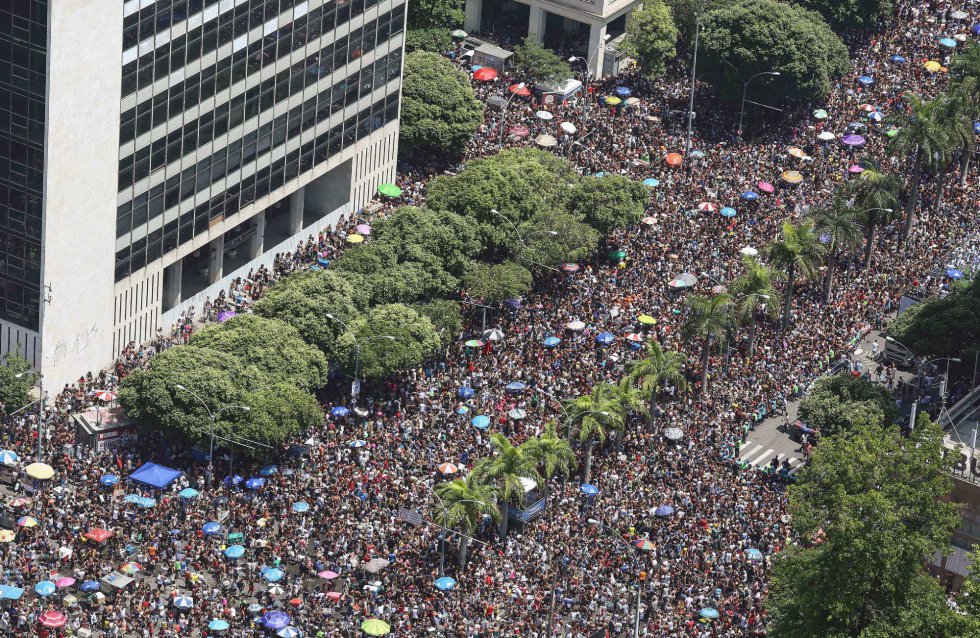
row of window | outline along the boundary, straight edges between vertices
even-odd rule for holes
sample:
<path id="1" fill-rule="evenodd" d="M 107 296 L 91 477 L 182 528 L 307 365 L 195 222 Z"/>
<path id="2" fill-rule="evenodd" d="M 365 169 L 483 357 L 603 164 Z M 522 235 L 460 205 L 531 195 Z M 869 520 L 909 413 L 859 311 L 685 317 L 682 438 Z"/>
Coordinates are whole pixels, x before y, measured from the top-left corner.
<path id="1" fill-rule="evenodd" d="M 398 110 L 398 91 L 382 98 L 369 107 L 253 175 L 146 236 L 116 254 L 115 278 L 117 282 L 207 230 L 212 224 L 217 223 L 285 184 L 374 131 L 397 118 Z"/>
<path id="2" fill-rule="evenodd" d="M 5 320 L 35 331 L 39 330 L 40 289 L 26 284 L 13 278 L 8 278 L 0 273 L 0 319 Z"/>
<path id="3" fill-rule="evenodd" d="M 247 165 L 268 150 L 279 146 L 361 98 L 368 95 L 399 75 L 401 53 L 399 49 L 372 65 L 368 65 L 331 89 L 323 91 L 268 123 L 162 183 L 119 206 L 117 213 L 117 238 L 140 228 L 149 221 L 186 200 L 208 190 L 213 183 Z"/>
<path id="4" fill-rule="evenodd" d="M 328 44 L 322 51 L 313 55 L 205 113 L 199 118 L 191 119 L 182 127 L 121 159 L 119 173 L 119 191 L 124 190 L 160 167 L 174 162 L 248 119 L 280 103 L 330 74 L 337 68 L 373 50 L 377 42 L 383 44 L 391 37 L 392 19 L 400 32 L 403 7 L 398 8 L 335 42 Z M 135 128 L 136 122 L 131 122 L 123 127 Z M 168 107 L 164 101 L 163 112 Z"/>
<path id="5" fill-rule="evenodd" d="M 33 43 L 39 46 L 45 46 L 47 37 L 47 22 L 48 0 L 4 0 L 0 5 L 0 36 L 9 35 L 12 39 L 23 42 Z"/>
<path id="6" fill-rule="evenodd" d="M 171 0 L 173 1 L 155 2 L 125 17 L 123 27 L 123 47 L 124 51 L 182 21 L 202 11 L 205 7 L 217 4 L 221 0 Z M 278 3 L 271 1 L 266 3 L 272 6 Z"/>

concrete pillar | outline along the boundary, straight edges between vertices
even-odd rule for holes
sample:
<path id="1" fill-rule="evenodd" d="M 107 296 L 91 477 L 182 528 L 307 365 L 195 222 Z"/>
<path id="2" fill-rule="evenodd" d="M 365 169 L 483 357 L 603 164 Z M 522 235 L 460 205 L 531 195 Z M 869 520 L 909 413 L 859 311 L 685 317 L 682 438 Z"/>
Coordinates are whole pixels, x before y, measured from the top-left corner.
<path id="1" fill-rule="evenodd" d="M 182 260 L 178 260 L 164 269 L 163 294 L 162 304 L 164 313 L 165 312 L 176 306 L 181 300 L 182 279 L 183 275 L 182 268 Z"/>
<path id="2" fill-rule="evenodd" d="M 598 78 L 602 76 L 604 57 L 607 29 L 605 24 L 600 23 L 591 25 L 590 30 L 590 34 L 588 47 L 590 71 L 593 78 Z"/>
<path id="3" fill-rule="evenodd" d="M 224 242 L 224 235 L 221 235 L 210 243 L 209 250 L 208 283 L 213 284 L 220 280 L 223 274 Z"/>
<path id="4" fill-rule="evenodd" d="M 529 9 L 529 15 L 528 38 L 536 39 L 539 43 L 543 41 L 546 27 L 546 13 L 544 9 L 531 5 Z"/>
<path id="5" fill-rule="evenodd" d="M 259 257 L 264 251 L 264 242 L 266 215 L 265 211 L 261 211 L 254 217 L 255 229 L 255 233 L 251 238 L 249 246 L 249 260 L 253 260 Z"/>
<path id="6" fill-rule="evenodd" d="M 302 231 L 305 202 L 305 188 L 300 188 L 290 196 L 289 208 L 288 231 L 291 236 L 296 234 Z"/>
<path id="7" fill-rule="evenodd" d="M 469 32 L 479 31 L 482 17 L 482 8 L 483 0 L 466 0 L 465 6 L 464 29 Z"/>

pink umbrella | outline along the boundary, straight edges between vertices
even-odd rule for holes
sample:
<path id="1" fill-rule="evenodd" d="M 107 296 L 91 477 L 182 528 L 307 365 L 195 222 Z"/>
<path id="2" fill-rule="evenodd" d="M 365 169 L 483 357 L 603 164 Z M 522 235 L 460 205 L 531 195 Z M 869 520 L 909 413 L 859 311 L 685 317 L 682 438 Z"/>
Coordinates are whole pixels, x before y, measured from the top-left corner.
<path id="1" fill-rule="evenodd" d="M 327 580 L 331 580 L 336 578 L 340 575 L 335 572 L 330 570 L 326 570 L 318 573 L 318 577 Z"/>
<path id="2" fill-rule="evenodd" d="M 358 224 L 356 228 L 357 233 L 364 235 L 370 235 L 371 231 L 371 227 L 366 224 Z"/>
<path id="3" fill-rule="evenodd" d="M 860 173 L 864 171 L 863 167 L 860 166 L 856 164 L 852 164 L 847 170 L 851 173 L 856 173 L 854 174 Z"/>
<path id="4" fill-rule="evenodd" d="M 326 594 L 327 598 L 333 601 L 339 601 L 341 597 L 341 592 L 331 591 Z"/>
<path id="5" fill-rule="evenodd" d="M 69 587 L 75 584 L 76 580 L 71 577 L 63 577 L 58 579 L 55 583 L 57 588 L 64 588 Z"/>
<path id="6" fill-rule="evenodd" d="M 40 616 L 39 621 L 43 626 L 51 628 L 57 628 L 64 627 L 67 623 L 67 616 L 54 610 L 49 610 Z"/>
<path id="7" fill-rule="evenodd" d="M 760 190 L 766 193 L 774 193 L 774 187 L 771 183 L 763 181 L 758 181 L 757 185 Z"/>

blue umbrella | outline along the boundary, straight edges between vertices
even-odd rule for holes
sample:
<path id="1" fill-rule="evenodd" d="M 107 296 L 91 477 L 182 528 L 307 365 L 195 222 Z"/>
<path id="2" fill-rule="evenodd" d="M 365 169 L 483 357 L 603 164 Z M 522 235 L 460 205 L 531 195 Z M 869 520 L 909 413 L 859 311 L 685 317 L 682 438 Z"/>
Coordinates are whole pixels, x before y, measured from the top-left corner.
<path id="1" fill-rule="evenodd" d="M 616 336 L 611 333 L 607 332 L 603 332 L 596 336 L 595 340 L 599 344 L 605 346 L 609 345 L 614 342 Z"/>
<path id="2" fill-rule="evenodd" d="M 971 28 L 971 32 L 975 35 L 980 35 L 980 24 L 976 24 Z"/>
<path id="3" fill-rule="evenodd" d="M 579 490 L 588 496 L 594 496 L 598 494 L 600 490 L 595 486 L 587 483 L 580 485 Z"/>
<path id="4" fill-rule="evenodd" d="M 542 342 L 545 347 L 553 348 L 557 346 L 561 343 L 561 339 L 555 336 L 550 336 L 546 338 Z"/>
<path id="5" fill-rule="evenodd" d="M 704 158 L 705 157 L 705 153 L 703 151 L 699 150 L 693 150 L 687 155 L 691 158 L 696 159 Z"/>
<path id="6" fill-rule="evenodd" d="M 236 544 L 228 547 L 224 552 L 225 556 L 230 559 L 237 559 L 242 557 L 245 553 L 245 547 L 241 545 Z"/>
<path id="7" fill-rule="evenodd" d="M 631 96 L 631 89 L 624 86 L 620 86 L 615 88 L 613 92 L 617 96 L 621 98 L 626 98 Z"/>
<path id="8" fill-rule="evenodd" d="M 883 113 L 877 112 L 872 112 L 867 115 L 868 119 L 875 122 L 879 122 L 883 121 L 884 117 Z"/>
<path id="9" fill-rule="evenodd" d="M 471 67 L 471 71 L 474 72 L 479 70 L 484 67 L 480 66 L 482 65 L 474 65 Z"/>
<path id="10" fill-rule="evenodd" d="M 189 596 L 177 596 L 173 601 L 173 605 L 178 609 L 184 610 L 192 608 L 193 604 L 193 599 Z"/>
<path id="11" fill-rule="evenodd" d="M 266 481 L 262 478 L 253 477 L 244 482 L 247 489 L 255 490 L 260 488 L 264 486 Z"/>
<path id="12" fill-rule="evenodd" d="M 46 580 L 38 582 L 33 589 L 39 596 L 46 597 L 51 595 L 55 592 L 57 588 L 54 582 Z"/>
<path id="13" fill-rule="evenodd" d="M 751 561 L 761 561 L 763 558 L 763 553 L 758 549 L 754 548 L 750 548 L 746 550 L 746 554 L 747 558 Z"/>
<path id="14" fill-rule="evenodd" d="M 302 513 L 307 512 L 310 508 L 309 503 L 301 501 L 292 504 L 292 511 L 295 513 Z"/>
<path id="15" fill-rule="evenodd" d="M 599 171 L 592 175 L 597 178 L 602 178 L 605 176 L 605 172 L 603 171 Z"/>
<path id="16" fill-rule="evenodd" d="M 8 465 L 14 464 L 19 458 L 15 452 L 7 450 L 2 450 L 0 453 L 0 463 Z"/>
<path id="17" fill-rule="evenodd" d="M 215 521 L 211 521 L 203 524 L 202 530 L 205 535 L 213 535 L 218 533 L 221 529 L 221 524 Z"/>
<path id="18" fill-rule="evenodd" d="M 858 79 L 858 83 L 863 86 L 871 86 L 874 82 L 873 78 L 869 76 L 860 76 Z"/>
<path id="19" fill-rule="evenodd" d="M 644 185 L 652 188 L 660 185 L 660 181 L 655 178 L 647 178 L 642 181 L 643 186 Z"/>
<path id="20" fill-rule="evenodd" d="M 109 474 L 100 478 L 99 483 L 104 486 L 113 486 L 118 483 L 119 479 L 116 475 Z"/>
<path id="21" fill-rule="evenodd" d="M 353 440 L 349 445 L 349 447 L 356 449 L 357 448 L 363 447 L 366 445 L 366 441 L 362 440 Z"/>
<path id="22" fill-rule="evenodd" d="M 517 381 L 512 381 L 505 386 L 507 391 L 516 393 L 524 391 L 526 389 L 526 385 L 524 383 Z"/>
<path id="23" fill-rule="evenodd" d="M 209 622 L 208 629 L 212 631 L 226 631 L 229 627 L 229 623 L 224 620 L 216 619 Z"/>
<path id="24" fill-rule="evenodd" d="M 226 477 L 223 482 L 227 485 L 235 486 L 239 484 L 244 480 L 242 476 L 236 474 L 231 476 Z"/>
<path id="25" fill-rule="evenodd" d="M 505 300 L 504 304 L 511 308 L 516 310 L 521 308 L 522 304 L 521 300 L 516 298 L 512 298 Z"/>
<path id="26" fill-rule="evenodd" d="M 247 610 L 250 613 L 255 613 L 261 610 L 263 606 L 257 603 L 253 603 L 248 605 Z"/>
<path id="27" fill-rule="evenodd" d="M 730 218 L 736 216 L 736 209 L 729 207 L 723 207 L 720 212 L 723 217 Z"/>
<path id="28" fill-rule="evenodd" d="M 468 414 L 470 410 L 469 407 L 465 406 L 466 405 L 461 405 L 456 411 L 457 414 L 462 415 Z"/>
<path id="29" fill-rule="evenodd" d="M 669 505 L 661 505 L 656 508 L 655 512 L 655 516 L 661 517 L 665 517 L 670 515 L 675 512 L 675 508 Z"/>
<path id="30" fill-rule="evenodd" d="M 128 494 L 123 497 L 124 502 L 134 504 L 138 504 L 141 498 L 142 500 L 142 496 L 135 494 Z"/>
<path id="31" fill-rule="evenodd" d="M 831 242 L 832 238 L 830 234 L 826 233 L 823 233 L 818 236 L 819 241 L 823 244 L 827 244 Z"/>
<path id="32" fill-rule="evenodd" d="M 957 41 L 952 38 L 946 37 L 939 41 L 940 45 L 949 48 L 955 48 L 957 45 Z"/>
<path id="33" fill-rule="evenodd" d="M 972 131 L 976 134 L 980 134 L 980 121 L 974 122 Z"/>
<path id="34" fill-rule="evenodd" d="M 277 582 L 283 578 L 286 572 L 278 568 L 266 568 L 262 574 L 263 579 L 269 582 Z"/>
<path id="35" fill-rule="evenodd" d="M 490 418 L 485 415 L 478 415 L 471 420 L 471 424 L 478 429 L 483 430 L 487 429 L 490 424 Z"/>
<path id="36" fill-rule="evenodd" d="M 273 475 L 278 472 L 278 467 L 275 465 L 269 465 L 262 468 L 259 473 L 263 477 L 268 477 Z"/>
<path id="37" fill-rule="evenodd" d="M 287 626 L 280 629 L 275 634 L 281 638 L 298 638 L 302 636 L 302 632 L 295 627 L 291 626 Z"/>
<path id="38" fill-rule="evenodd" d="M 350 409 L 346 407 L 340 406 L 336 406 L 329 411 L 332 417 L 338 418 L 346 416 L 350 413 Z"/>
<path id="39" fill-rule="evenodd" d="M 754 201 L 758 198 L 758 194 L 753 191 L 746 191 L 741 194 L 741 199 L 747 201 Z"/>
<path id="40" fill-rule="evenodd" d="M 189 487 L 182 490 L 178 493 L 178 496 L 183 499 L 191 499 L 196 497 L 199 495 L 199 491 L 193 488 Z"/>
<path id="41" fill-rule="evenodd" d="M 713 608 L 707 607 L 700 610 L 699 614 L 702 618 L 709 619 L 717 619 L 719 616 L 719 611 Z"/>
<path id="42" fill-rule="evenodd" d="M 890 56 L 889 60 L 895 63 L 904 63 L 906 62 L 906 58 L 900 55 L 895 55 Z"/>
<path id="43" fill-rule="evenodd" d="M 443 576 L 435 581 L 435 586 L 438 590 L 442 591 L 446 591 L 451 590 L 455 588 L 457 584 L 456 580 L 452 578 L 447 576 Z"/>
<path id="44" fill-rule="evenodd" d="M 474 396 L 475 392 L 472 388 L 468 387 L 462 387 L 457 391 L 457 395 L 461 398 L 466 399 L 470 398 Z"/>
<path id="45" fill-rule="evenodd" d="M 956 268 L 950 267 L 945 268 L 945 273 L 947 277 L 957 280 L 964 277 L 964 273 Z"/>
<path id="46" fill-rule="evenodd" d="M 100 583 L 97 581 L 93 581 L 84 581 L 80 587 L 81 592 L 92 592 L 96 591 L 100 589 Z"/>
<path id="47" fill-rule="evenodd" d="M 150 509 L 156 506 L 157 503 L 155 499 L 147 497 L 141 497 L 136 504 L 140 507 L 146 509 Z"/>

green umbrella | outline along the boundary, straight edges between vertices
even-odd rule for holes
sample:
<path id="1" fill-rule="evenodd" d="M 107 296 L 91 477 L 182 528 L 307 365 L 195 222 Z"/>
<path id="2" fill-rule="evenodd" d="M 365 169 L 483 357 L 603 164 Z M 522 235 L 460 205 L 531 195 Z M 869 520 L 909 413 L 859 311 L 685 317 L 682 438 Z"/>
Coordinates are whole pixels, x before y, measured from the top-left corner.
<path id="1" fill-rule="evenodd" d="M 396 197 L 400 196 L 402 192 L 400 188 L 393 184 L 389 183 L 382 183 L 378 188 L 378 192 L 385 196 L 392 197 Z"/>
<path id="2" fill-rule="evenodd" d="M 468 35 L 467 31 L 460 29 L 458 29 L 451 32 L 451 36 L 454 38 L 466 38 Z"/>
<path id="3" fill-rule="evenodd" d="M 467 347 L 476 348 L 481 347 L 485 344 L 479 340 L 468 340 L 463 344 Z"/>
<path id="4" fill-rule="evenodd" d="M 894 137 L 898 134 L 899 130 L 898 128 L 891 128 L 886 132 L 886 136 L 890 137 Z"/>
<path id="5" fill-rule="evenodd" d="M 609 253 L 609 259 L 619 261 L 626 257 L 626 252 L 619 250 L 615 250 Z"/>
<path id="6" fill-rule="evenodd" d="M 382 636 L 390 633 L 390 625 L 387 623 L 379 619 L 369 619 L 362 623 L 361 628 L 366 634 L 374 636 Z"/>
<path id="7" fill-rule="evenodd" d="M 818 109 L 813 112 L 813 116 L 817 119 L 825 119 L 829 116 L 828 115 L 827 111 L 823 109 Z"/>

